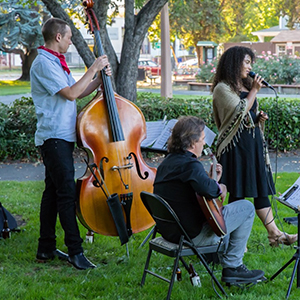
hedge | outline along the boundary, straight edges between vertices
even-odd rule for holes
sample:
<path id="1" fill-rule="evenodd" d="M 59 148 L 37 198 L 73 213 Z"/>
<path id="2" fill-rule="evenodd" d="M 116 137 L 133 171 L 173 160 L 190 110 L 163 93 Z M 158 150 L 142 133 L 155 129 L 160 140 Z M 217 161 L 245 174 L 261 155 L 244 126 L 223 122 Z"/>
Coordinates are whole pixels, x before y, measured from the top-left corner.
<path id="1" fill-rule="evenodd" d="M 269 121 L 266 122 L 265 135 L 266 140 L 270 149 L 277 149 L 280 151 L 288 151 L 298 149 L 300 148 L 300 100 L 281 98 L 277 100 L 273 98 L 259 98 L 259 109 L 265 111 L 269 117 Z M 173 98 L 170 100 L 162 98 L 151 93 L 143 93 L 138 98 L 137 104 L 141 109 L 147 121 L 148 120 L 155 120 L 162 119 L 166 115 L 168 119 L 177 118 L 183 115 L 194 115 L 202 118 L 210 129 L 217 133 L 217 129 L 213 118 L 212 103 L 212 98 L 209 96 L 200 96 L 194 99 L 185 100 L 183 99 Z"/>
<path id="2" fill-rule="evenodd" d="M 0 158 L 2 161 L 7 159 L 14 160 L 22 159 L 35 160 L 39 158 L 39 153 L 37 149 L 34 145 L 34 135 L 36 128 L 36 121 L 34 105 L 31 98 L 22 97 L 21 99 L 14 101 L 12 105 L 0 104 Z M 271 150 L 277 147 L 279 151 L 288 151 L 300 148 L 300 100 L 279 98 L 277 101 L 272 98 L 259 98 L 260 109 L 268 113 L 270 119 L 266 123 L 266 139 Z M 166 99 L 161 97 L 157 94 L 149 93 L 138 93 L 137 105 L 144 114 L 146 121 L 162 120 L 165 116 L 169 119 L 177 118 L 184 115 L 194 115 L 200 117 L 205 121 L 207 126 L 215 132 L 217 132 L 212 113 L 212 99 L 208 96 L 200 96 L 193 99 L 186 99 L 178 98 Z M 86 98 L 77 102 L 79 111 L 91 98 Z"/>

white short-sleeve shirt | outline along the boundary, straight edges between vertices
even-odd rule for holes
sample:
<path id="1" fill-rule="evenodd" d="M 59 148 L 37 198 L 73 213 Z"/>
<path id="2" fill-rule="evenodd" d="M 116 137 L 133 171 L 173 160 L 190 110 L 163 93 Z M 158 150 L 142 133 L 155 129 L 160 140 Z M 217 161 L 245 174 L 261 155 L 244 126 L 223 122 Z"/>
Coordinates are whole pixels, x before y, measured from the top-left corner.
<path id="1" fill-rule="evenodd" d="M 31 90 L 33 100 L 35 107 L 37 119 L 37 129 L 35 135 L 35 145 L 39 146 L 43 144 L 45 140 L 52 138 L 57 138 L 72 142 L 76 142 L 76 117 L 77 113 L 76 106 L 76 101 L 70 101 L 58 94 L 59 91 L 68 86 L 72 86 L 76 82 L 72 75 L 63 70 L 63 69 L 58 58 L 52 54 L 42 49 L 38 49 L 38 55 L 32 64 L 30 72 Z"/>

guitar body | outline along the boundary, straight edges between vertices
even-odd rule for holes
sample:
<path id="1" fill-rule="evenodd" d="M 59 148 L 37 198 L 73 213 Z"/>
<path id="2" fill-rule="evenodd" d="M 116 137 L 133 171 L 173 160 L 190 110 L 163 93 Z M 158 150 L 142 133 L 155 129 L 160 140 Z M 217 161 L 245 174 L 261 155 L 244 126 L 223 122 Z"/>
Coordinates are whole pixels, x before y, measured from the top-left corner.
<path id="1" fill-rule="evenodd" d="M 227 230 L 226 231 L 226 226 L 222 213 L 223 206 L 220 200 L 216 199 L 206 199 L 203 197 L 196 194 L 197 199 L 200 206 L 208 222 L 217 236 L 223 236 L 226 234 Z M 216 169 L 217 161 L 210 148 L 206 148 L 204 151 L 210 156 L 213 162 L 212 174 L 214 180 L 218 180 L 217 179 Z"/>
<path id="2" fill-rule="evenodd" d="M 222 213 L 223 206 L 221 202 L 217 199 L 208 200 L 196 194 L 198 202 L 209 224 L 210 225 L 217 236 L 223 236 L 226 234 L 227 230 L 226 231 L 226 226 Z"/>

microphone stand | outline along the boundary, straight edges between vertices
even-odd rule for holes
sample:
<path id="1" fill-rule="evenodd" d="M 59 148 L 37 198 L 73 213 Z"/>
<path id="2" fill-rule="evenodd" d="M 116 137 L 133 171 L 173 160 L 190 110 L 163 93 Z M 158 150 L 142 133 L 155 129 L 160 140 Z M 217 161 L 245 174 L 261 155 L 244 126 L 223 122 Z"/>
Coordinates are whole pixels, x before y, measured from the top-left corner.
<path id="1" fill-rule="evenodd" d="M 297 218 L 298 222 L 297 221 L 298 235 L 297 246 L 293 246 L 296 250 L 296 252 L 291 259 L 278 270 L 270 279 L 271 282 L 274 279 L 286 268 L 294 261 L 295 261 L 295 263 L 292 274 L 288 289 L 287 291 L 286 298 L 287 299 L 289 298 L 292 286 L 296 274 L 297 272 L 297 288 L 299 288 L 300 286 L 300 263 L 299 265 L 300 257 L 300 242 L 299 238 L 300 228 L 300 212 L 297 208 L 293 208 L 294 210 L 297 214 Z M 269 88 L 273 90 L 275 94 L 276 100 L 278 100 L 278 95 L 274 87 L 269 84 L 266 81 L 265 85 Z M 276 155 L 276 173 L 277 175 L 277 153 Z M 254 75 L 249 75 L 253 78 L 255 75 L 254 71 Z"/>
<path id="2" fill-rule="evenodd" d="M 296 250 L 296 252 L 290 260 L 273 275 L 270 279 L 271 282 L 274 278 L 275 278 L 287 267 L 294 261 L 295 261 L 295 263 L 291 278 L 286 296 L 286 299 L 288 299 L 290 294 L 293 282 L 296 274 L 297 274 L 297 288 L 299 288 L 300 286 L 300 266 L 299 262 L 300 258 L 300 242 L 299 238 L 300 228 L 300 216 L 299 211 L 295 209 L 298 215 L 298 237 L 297 246 L 293 246 Z"/>

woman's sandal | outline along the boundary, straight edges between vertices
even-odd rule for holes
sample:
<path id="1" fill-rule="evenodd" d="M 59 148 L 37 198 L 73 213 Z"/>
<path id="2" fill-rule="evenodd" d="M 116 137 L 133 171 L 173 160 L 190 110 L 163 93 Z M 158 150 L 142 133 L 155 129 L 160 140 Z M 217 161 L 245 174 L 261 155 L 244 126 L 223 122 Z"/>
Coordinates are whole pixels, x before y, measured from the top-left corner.
<path id="1" fill-rule="evenodd" d="M 289 245 L 293 244 L 294 243 L 298 240 L 298 234 L 291 234 L 281 233 L 280 235 L 273 237 L 268 236 L 270 246 L 274 247 L 278 247 L 280 244 Z"/>

